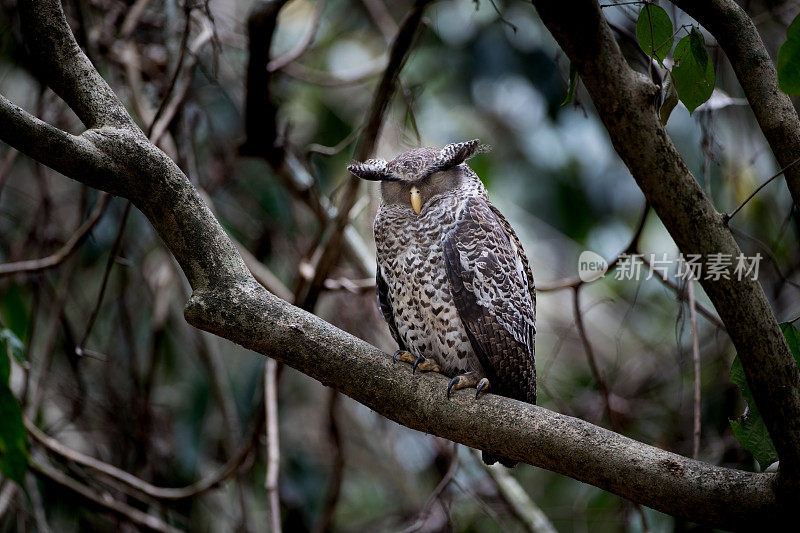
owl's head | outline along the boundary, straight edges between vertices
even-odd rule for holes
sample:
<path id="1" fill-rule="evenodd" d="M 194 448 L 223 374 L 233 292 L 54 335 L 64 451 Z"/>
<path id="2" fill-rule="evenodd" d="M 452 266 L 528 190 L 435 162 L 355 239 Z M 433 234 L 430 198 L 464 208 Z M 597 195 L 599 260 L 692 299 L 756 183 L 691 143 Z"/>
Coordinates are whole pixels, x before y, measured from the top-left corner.
<path id="1" fill-rule="evenodd" d="M 460 166 L 468 159 L 488 149 L 476 139 L 466 142 L 449 144 L 443 148 L 419 148 L 410 150 L 399 155 L 389 162 L 382 159 L 371 159 L 364 162 L 354 162 L 347 167 L 354 176 L 367 180 L 381 182 L 381 192 L 384 203 L 389 204 L 396 203 L 409 205 L 417 215 L 429 199 L 435 196 L 455 189 L 459 187 L 465 174 Z"/>

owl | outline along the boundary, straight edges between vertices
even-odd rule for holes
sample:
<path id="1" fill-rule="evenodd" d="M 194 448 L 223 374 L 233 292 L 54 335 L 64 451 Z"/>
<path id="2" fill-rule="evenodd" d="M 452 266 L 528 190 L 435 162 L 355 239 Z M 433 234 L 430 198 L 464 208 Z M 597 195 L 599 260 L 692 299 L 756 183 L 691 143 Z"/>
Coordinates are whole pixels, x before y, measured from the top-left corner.
<path id="1" fill-rule="evenodd" d="M 380 182 L 381 202 L 373 226 L 377 250 L 376 286 L 379 308 L 399 348 L 393 359 L 412 363 L 413 370 L 436 371 L 452 377 L 446 392 L 448 399 L 452 391 L 469 387 L 476 388 L 475 398 L 485 390 L 530 403 L 536 402 L 536 378 L 534 353 L 535 321 L 535 286 L 529 263 L 519 240 L 507 220 L 489 200 L 486 188 L 465 161 L 483 150 L 477 140 L 447 145 L 443 148 L 417 148 L 399 155 L 390 162 L 378 159 L 352 163 L 347 169 L 356 177 Z M 498 461 L 512 467 L 513 461 L 484 452 L 483 459 L 489 464 Z"/>

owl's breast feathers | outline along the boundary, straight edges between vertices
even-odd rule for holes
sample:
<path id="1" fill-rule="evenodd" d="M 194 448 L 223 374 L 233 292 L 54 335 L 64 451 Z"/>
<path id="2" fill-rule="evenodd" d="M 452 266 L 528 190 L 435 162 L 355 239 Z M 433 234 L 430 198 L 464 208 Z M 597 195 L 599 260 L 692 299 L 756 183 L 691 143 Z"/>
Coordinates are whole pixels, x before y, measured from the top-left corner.
<path id="1" fill-rule="evenodd" d="M 434 331 L 437 325 L 413 323 L 427 315 L 398 307 L 442 304 L 453 311 L 445 313 L 462 323 L 447 325 L 448 329 L 456 326 L 482 367 L 496 393 L 532 403 L 536 401 L 536 382 L 534 358 L 535 298 L 533 279 L 527 259 L 517 237 L 506 220 L 490 202 L 482 189 L 482 194 L 456 194 L 442 202 L 428 216 L 409 218 L 393 210 L 380 210 L 374 226 L 378 253 L 377 291 L 380 308 L 393 336 L 400 346 L 418 344 L 423 331 Z M 404 275 L 402 262 L 409 257 L 409 250 L 424 250 L 426 270 L 441 274 L 425 280 Z M 417 288 L 408 286 L 433 281 L 445 284 L 435 294 L 442 302 L 408 300 L 410 292 L 424 293 Z M 430 262 L 437 262 L 435 270 L 431 268 Z"/>

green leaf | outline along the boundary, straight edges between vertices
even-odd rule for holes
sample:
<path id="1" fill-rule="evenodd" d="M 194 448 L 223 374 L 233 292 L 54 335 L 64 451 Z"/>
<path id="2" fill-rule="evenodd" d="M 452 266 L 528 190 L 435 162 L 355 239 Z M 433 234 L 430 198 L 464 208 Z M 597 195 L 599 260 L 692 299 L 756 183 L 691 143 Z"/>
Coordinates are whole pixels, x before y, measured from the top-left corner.
<path id="1" fill-rule="evenodd" d="M 3 328 L 0 332 L 0 342 L 4 346 L 7 353 L 11 353 L 14 358 L 21 364 L 25 364 L 25 348 L 24 344 L 11 329 Z"/>
<path id="2" fill-rule="evenodd" d="M 560 105 L 563 106 L 570 102 L 572 100 L 577 85 L 578 75 L 577 71 L 573 63 L 570 63 L 569 82 L 568 90 L 566 95 Z"/>
<path id="3" fill-rule="evenodd" d="M 673 26 L 670 18 L 664 9 L 656 5 L 646 4 L 639 13 L 636 26 L 636 33 L 639 44 L 646 54 L 657 59 L 659 63 L 663 65 L 663 61 L 669 53 L 672 48 L 673 40 Z"/>
<path id="4" fill-rule="evenodd" d="M 779 325 L 782 332 L 783 333 L 792 354 L 799 367 L 800 365 L 800 332 L 791 322 L 786 322 Z"/>
<path id="5" fill-rule="evenodd" d="M 7 384 L 0 384 L 0 471 L 5 477 L 14 481 L 22 487 L 29 460 L 28 446 L 19 403 Z"/>
<path id="6" fill-rule="evenodd" d="M 9 353 L 13 354 L 16 359 L 24 361 L 24 345 L 10 329 L 0 329 L 0 340 L 2 344 L 0 348 L 0 473 L 22 486 L 28 463 L 28 446 L 19 403 L 9 387 L 10 367 Z"/>
<path id="7" fill-rule="evenodd" d="M 710 98 L 714 88 L 715 80 L 713 65 L 706 50 L 703 36 L 696 28 L 692 28 L 691 33 L 679 41 L 675 48 L 674 57 L 676 64 L 672 71 L 675 83 L 675 87 L 679 98 L 691 113 L 699 106 Z"/>
<path id="8" fill-rule="evenodd" d="M 785 93 L 796 95 L 800 94 L 800 15 L 799 13 L 787 29 L 787 39 L 781 46 L 778 52 L 777 61 L 777 71 L 779 88 Z"/>
<path id="9" fill-rule="evenodd" d="M 756 406 L 754 399 L 747 383 L 744 371 L 738 355 L 731 366 L 730 381 L 737 385 L 748 405 L 743 415 L 736 420 L 729 420 L 734 435 L 741 444 L 758 462 L 762 470 L 779 459 L 766 426 Z"/>
<path id="10" fill-rule="evenodd" d="M 738 356 L 733 361 L 730 373 L 730 380 L 739 387 L 743 397 L 748 405 L 743 415 L 736 420 L 731 420 L 730 424 L 734 435 L 744 448 L 752 454 L 763 470 L 772 463 L 778 460 L 778 456 L 766 427 L 756 405 L 755 400 L 749 388 L 741 362 Z M 795 361 L 800 365 L 800 331 L 790 323 L 781 323 L 780 327 L 788 344 Z"/>

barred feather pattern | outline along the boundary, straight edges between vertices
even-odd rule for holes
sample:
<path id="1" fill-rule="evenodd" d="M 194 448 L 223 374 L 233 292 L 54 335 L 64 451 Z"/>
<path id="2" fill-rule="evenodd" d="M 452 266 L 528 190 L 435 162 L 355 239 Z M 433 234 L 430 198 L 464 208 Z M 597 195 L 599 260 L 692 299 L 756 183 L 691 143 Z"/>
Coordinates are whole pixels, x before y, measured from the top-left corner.
<path id="1" fill-rule="evenodd" d="M 534 403 L 536 398 L 536 382 L 534 357 L 535 305 L 533 279 L 527 259 L 517 237 L 508 223 L 490 202 L 485 189 L 476 175 L 462 162 L 458 168 L 465 174 L 462 186 L 430 199 L 419 217 L 406 207 L 395 204 L 380 206 L 374 225 L 378 262 L 377 282 L 380 308 L 398 344 L 414 354 L 433 359 L 448 376 L 474 371 L 488 378 L 495 393 Z M 390 169 L 408 174 L 430 166 L 445 150 L 419 149 L 403 155 L 402 164 L 396 164 L 397 158 L 388 165 Z M 456 158 L 471 150 L 452 148 Z"/>

